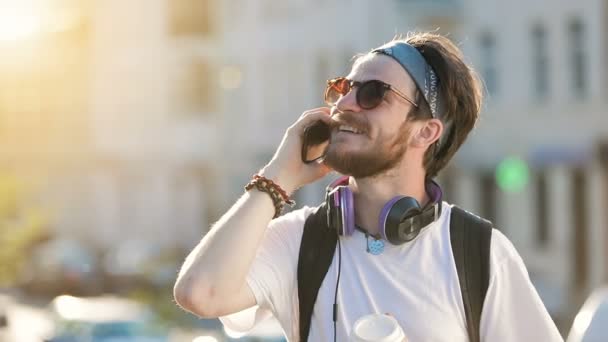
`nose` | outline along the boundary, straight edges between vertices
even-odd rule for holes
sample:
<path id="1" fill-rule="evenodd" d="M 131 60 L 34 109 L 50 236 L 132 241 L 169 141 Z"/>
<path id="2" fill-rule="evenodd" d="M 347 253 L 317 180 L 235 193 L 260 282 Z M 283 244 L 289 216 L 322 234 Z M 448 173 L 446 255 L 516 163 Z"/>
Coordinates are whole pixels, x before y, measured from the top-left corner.
<path id="1" fill-rule="evenodd" d="M 347 94 L 342 96 L 336 101 L 335 105 L 337 110 L 341 112 L 346 112 L 346 111 L 359 113 L 362 109 L 358 104 L 356 100 L 356 96 L 357 88 L 353 88 Z"/>

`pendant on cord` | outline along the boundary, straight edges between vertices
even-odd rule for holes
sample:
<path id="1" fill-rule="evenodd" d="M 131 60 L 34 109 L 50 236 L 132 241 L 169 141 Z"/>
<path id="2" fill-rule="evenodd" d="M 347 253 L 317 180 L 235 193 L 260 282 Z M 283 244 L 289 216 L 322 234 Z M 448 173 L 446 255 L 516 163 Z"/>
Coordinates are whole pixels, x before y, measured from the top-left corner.
<path id="1" fill-rule="evenodd" d="M 378 255 L 382 253 L 384 250 L 385 245 L 383 240 L 379 239 L 372 238 L 371 241 L 368 237 L 367 240 L 367 252 L 368 252 L 374 255 Z"/>

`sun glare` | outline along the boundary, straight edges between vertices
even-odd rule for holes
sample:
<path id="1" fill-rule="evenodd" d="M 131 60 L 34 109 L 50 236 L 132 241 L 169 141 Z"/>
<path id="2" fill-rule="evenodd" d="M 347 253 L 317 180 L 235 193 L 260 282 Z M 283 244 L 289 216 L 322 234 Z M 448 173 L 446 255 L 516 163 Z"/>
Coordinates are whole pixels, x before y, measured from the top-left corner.
<path id="1" fill-rule="evenodd" d="M 31 38 L 44 32 L 59 31 L 73 25 L 77 19 L 73 11 L 61 11 L 51 6 L 49 0 L 0 0 L 0 42 L 7 42 L 24 40 Z"/>
<path id="2" fill-rule="evenodd" d="M 25 39 L 34 35 L 40 31 L 42 27 L 42 20 L 41 16 L 43 9 L 41 5 L 41 1 L 5 0 L 0 0 L 0 41 L 15 41 Z"/>
<path id="3" fill-rule="evenodd" d="M 23 39 L 31 36 L 39 32 L 40 25 L 39 24 L 35 17 L 30 17 L 15 15 L 0 19 L 0 41 L 14 41 Z M 4 17 L 7 13 L 2 13 L 1 16 Z"/>

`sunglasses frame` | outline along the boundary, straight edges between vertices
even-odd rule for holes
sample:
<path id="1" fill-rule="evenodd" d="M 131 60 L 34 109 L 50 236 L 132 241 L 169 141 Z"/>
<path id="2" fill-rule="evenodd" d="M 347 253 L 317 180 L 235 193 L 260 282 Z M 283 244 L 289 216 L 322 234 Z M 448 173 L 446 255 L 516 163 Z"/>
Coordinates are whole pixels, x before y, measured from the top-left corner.
<path id="1" fill-rule="evenodd" d="M 382 101 L 386 95 L 386 90 L 389 90 L 393 92 L 397 95 L 411 104 L 418 109 L 418 104 L 407 96 L 396 89 L 391 85 L 384 82 L 380 80 L 369 80 L 362 82 L 350 80 L 345 77 L 339 77 L 327 80 L 327 85 L 324 96 L 325 103 L 333 107 L 336 103 L 332 103 L 326 99 L 328 99 L 328 94 L 331 88 L 335 84 L 340 81 L 347 81 L 349 86 L 349 91 L 341 96 L 346 96 L 353 88 L 357 88 L 356 93 L 356 99 L 357 103 L 361 108 L 369 110 L 374 108 L 378 106 Z M 361 105 L 359 98 L 359 89 L 368 84 L 372 82 L 380 83 L 385 90 L 382 97 L 377 105 L 369 108 L 366 108 Z"/>

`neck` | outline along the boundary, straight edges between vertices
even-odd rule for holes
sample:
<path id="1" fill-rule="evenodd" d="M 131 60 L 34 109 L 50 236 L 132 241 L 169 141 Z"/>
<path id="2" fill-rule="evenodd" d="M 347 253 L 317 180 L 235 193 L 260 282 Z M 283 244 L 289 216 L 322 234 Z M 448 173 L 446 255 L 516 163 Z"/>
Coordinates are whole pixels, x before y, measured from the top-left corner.
<path id="1" fill-rule="evenodd" d="M 374 236 L 379 233 L 378 220 L 382 208 L 389 200 L 396 196 L 407 196 L 415 198 L 423 207 L 430 199 L 425 189 L 425 174 L 423 169 L 408 169 L 406 168 L 401 170 L 392 170 L 386 173 L 369 178 L 357 179 L 351 178 L 349 183 L 354 195 L 355 219 L 356 224 Z"/>

